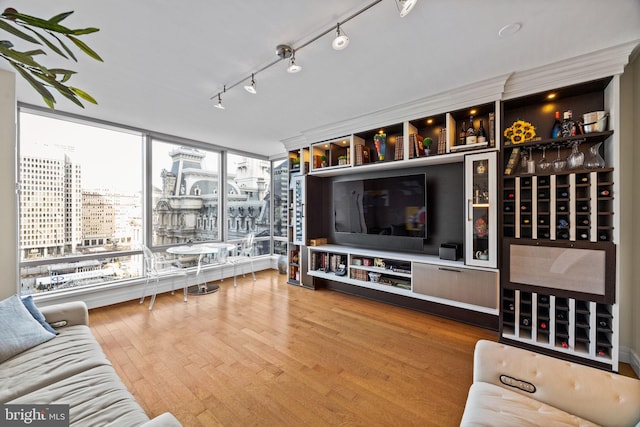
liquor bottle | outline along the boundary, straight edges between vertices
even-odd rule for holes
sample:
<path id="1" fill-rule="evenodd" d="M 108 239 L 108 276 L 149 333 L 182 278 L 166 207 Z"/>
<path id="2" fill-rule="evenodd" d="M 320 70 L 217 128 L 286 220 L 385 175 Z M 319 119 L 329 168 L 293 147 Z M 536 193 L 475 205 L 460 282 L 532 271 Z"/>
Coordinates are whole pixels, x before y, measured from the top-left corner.
<path id="1" fill-rule="evenodd" d="M 477 134 L 477 142 L 480 143 L 486 143 L 487 141 L 486 133 L 483 124 L 483 120 L 481 120 Z"/>
<path id="2" fill-rule="evenodd" d="M 561 136 L 565 137 L 576 136 L 576 127 L 575 123 L 572 118 L 572 110 L 567 110 L 569 111 L 564 112 L 564 119 L 562 123 L 562 129 Z"/>
<path id="3" fill-rule="evenodd" d="M 463 121 L 460 132 L 458 140 L 458 145 L 465 145 L 466 143 L 467 132 L 466 123 Z"/>
<path id="4" fill-rule="evenodd" d="M 560 138 L 562 135 L 562 123 L 560 120 L 560 112 L 556 110 L 555 115 L 555 120 L 552 129 L 551 134 L 551 138 Z"/>
<path id="5" fill-rule="evenodd" d="M 470 116 L 470 121 L 468 129 L 467 127 L 466 138 L 466 144 L 473 144 L 477 143 L 477 137 L 476 132 L 473 125 L 473 116 Z"/>

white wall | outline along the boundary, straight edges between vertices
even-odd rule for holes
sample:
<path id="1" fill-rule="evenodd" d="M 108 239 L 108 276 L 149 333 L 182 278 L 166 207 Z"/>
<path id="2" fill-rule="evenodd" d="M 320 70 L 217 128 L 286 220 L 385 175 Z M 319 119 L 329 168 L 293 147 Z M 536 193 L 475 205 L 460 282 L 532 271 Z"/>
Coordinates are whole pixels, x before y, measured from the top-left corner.
<path id="1" fill-rule="evenodd" d="M 0 273 L 0 300 L 16 293 L 18 280 L 17 239 L 16 225 L 17 221 L 16 214 L 17 210 L 15 187 L 16 119 L 15 73 L 4 70 L 0 70 Z"/>

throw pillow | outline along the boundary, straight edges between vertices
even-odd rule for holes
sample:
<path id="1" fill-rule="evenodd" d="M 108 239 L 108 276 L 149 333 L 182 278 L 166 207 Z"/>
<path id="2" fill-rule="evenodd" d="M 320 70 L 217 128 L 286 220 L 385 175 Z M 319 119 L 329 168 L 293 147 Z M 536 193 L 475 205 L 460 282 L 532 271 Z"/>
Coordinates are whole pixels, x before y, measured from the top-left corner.
<path id="1" fill-rule="evenodd" d="M 49 332 L 53 333 L 57 335 L 58 333 L 48 322 L 47 324 L 45 317 L 37 307 L 35 304 L 31 295 L 22 298 L 22 302 L 33 317 L 37 321 Z"/>
<path id="2" fill-rule="evenodd" d="M 55 335 L 45 330 L 33 317 L 21 301 L 20 296 L 14 295 L 0 302 L 0 337 L 0 363 L 22 352 L 47 341 L 55 337 Z"/>

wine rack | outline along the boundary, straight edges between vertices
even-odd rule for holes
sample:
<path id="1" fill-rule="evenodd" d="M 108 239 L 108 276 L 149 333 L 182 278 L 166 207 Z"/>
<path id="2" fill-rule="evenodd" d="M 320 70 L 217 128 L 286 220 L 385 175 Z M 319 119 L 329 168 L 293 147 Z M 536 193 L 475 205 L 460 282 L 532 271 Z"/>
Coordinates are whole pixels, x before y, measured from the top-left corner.
<path id="1" fill-rule="evenodd" d="M 614 305 L 605 304 L 565 297 L 559 297 L 551 293 L 528 292 L 517 289 L 502 288 L 501 326 L 503 339 L 511 340 L 544 348 L 557 352 L 575 355 L 610 366 L 615 355 L 612 343 L 614 335 L 612 327 L 614 316 Z"/>
<path id="2" fill-rule="evenodd" d="M 613 233 L 613 169 L 604 168 L 591 171 L 568 172 L 551 175 L 540 175 L 505 177 L 503 188 L 502 214 L 503 218 L 503 237 L 547 240 L 586 241 L 611 241 Z"/>

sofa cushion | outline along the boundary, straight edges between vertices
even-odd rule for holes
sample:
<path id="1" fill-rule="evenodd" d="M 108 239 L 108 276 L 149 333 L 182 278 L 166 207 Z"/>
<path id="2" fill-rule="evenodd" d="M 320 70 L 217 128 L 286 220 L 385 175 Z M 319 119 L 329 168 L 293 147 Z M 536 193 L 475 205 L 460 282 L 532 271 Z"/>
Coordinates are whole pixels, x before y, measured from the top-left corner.
<path id="1" fill-rule="evenodd" d="M 35 320 L 21 301 L 19 296 L 15 295 L 0 302 L 0 344 L 0 363 L 14 356 L 55 337 L 55 334 L 45 330 L 39 322 Z"/>
<path id="2" fill-rule="evenodd" d="M 35 304 L 31 295 L 28 296 L 21 299 L 22 302 L 34 319 L 40 323 L 45 330 L 54 334 L 57 334 L 57 331 L 47 323 L 45 317 Z"/>
<path id="3" fill-rule="evenodd" d="M 140 426 L 149 420 L 144 411 L 125 387 L 111 366 L 99 366 L 76 374 L 22 396 L 7 403 L 14 404 L 70 404 L 70 426 L 112 426 L 117 427 Z"/>
<path id="4" fill-rule="evenodd" d="M 36 346 L 4 362 L 0 371 L 0 403 L 4 403 L 77 373 L 98 366 L 111 365 L 87 326 L 78 325 L 59 329 L 59 334 L 55 339 Z"/>
<path id="5" fill-rule="evenodd" d="M 486 426 L 497 427 L 501 426 L 510 427 L 515 425 L 522 427 L 552 426 L 556 427 L 567 426 L 598 426 L 593 423 L 526 396 L 493 384 L 477 382 L 471 386 L 460 426 Z"/>

